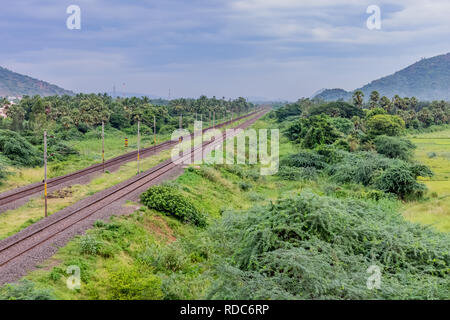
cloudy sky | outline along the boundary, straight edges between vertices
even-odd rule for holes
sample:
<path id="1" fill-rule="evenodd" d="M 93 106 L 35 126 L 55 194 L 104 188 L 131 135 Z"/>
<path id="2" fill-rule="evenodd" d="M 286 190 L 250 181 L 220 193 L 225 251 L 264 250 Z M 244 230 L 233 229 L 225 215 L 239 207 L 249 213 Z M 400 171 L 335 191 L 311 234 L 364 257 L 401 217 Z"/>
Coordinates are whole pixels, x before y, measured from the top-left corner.
<path id="1" fill-rule="evenodd" d="M 170 88 L 173 96 L 196 97 L 200 95 L 234 97 L 239 96 L 294 100 L 300 97 L 309 96 L 319 89 L 340 87 L 348 90 L 360 87 L 374 79 L 390 74 L 422 58 L 450 52 L 450 0 L 191 0 L 2 0 L 0 14 L 0 66 L 47 81 L 77 92 L 100 92 L 111 91 L 114 84 L 121 91 L 167 96 Z M 381 8 L 382 30 L 369 30 L 365 24 L 369 16 L 366 12 L 368 5 L 377 5 Z M 70 30 L 66 27 L 67 7 L 74 4 L 81 8 L 81 30 Z"/>

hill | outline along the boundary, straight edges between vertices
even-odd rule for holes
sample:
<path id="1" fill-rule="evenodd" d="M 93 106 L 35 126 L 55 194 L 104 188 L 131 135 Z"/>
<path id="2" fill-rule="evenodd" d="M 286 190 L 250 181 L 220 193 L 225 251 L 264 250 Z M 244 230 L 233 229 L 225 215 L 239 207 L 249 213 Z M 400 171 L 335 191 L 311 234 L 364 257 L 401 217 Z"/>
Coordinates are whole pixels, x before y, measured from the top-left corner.
<path id="1" fill-rule="evenodd" d="M 377 91 L 383 96 L 392 97 L 397 94 L 401 96 L 414 96 L 421 100 L 450 100 L 450 53 L 437 56 L 427 59 L 423 59 L 391 75 L 375 80 L 361 88 L 355 90 L 359 90 L 363 91 L 367 100 L 372 91 Z M 342 99 L 346 100 L 351 99 L 353 91 L 348 92 L 342 89 L 326 89 L 314 97 L 328 101 L 332 101 Z"/>
<path id="2" fill-rule="evenodd" d="M 37 95 L 45 96 L 56 95 L 63 95 L 65 94 L 71 95 L 75 94 L 72 91 L 66 90 L 55 85 L 24 75 L 14 72 L 4 68 L 0 67 L 0 96 L 4 97 L 9 96 Z"/>

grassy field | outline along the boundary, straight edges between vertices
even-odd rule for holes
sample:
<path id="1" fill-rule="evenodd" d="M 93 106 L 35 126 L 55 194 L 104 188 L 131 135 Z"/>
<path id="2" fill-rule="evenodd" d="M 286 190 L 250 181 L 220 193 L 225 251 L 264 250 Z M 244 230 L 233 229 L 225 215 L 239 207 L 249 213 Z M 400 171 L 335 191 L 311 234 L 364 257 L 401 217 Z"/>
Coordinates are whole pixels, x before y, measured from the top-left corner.
<path id="1" fill-rule="evenodd" d="M 429 189 L 429 199 L 422 201 L 410 203 L 405 205 L 404 216 L 408 219 L 415 222 L 431 225 L 439 230 L 449 232 L 450 230 L 450 130 L 447 130 L 410 136 L 411 141 L 417 146 L 415 157 L 418 161 L 427 165 L 432 169 L 435 174 L 431 179 L 422 179 Z"/>

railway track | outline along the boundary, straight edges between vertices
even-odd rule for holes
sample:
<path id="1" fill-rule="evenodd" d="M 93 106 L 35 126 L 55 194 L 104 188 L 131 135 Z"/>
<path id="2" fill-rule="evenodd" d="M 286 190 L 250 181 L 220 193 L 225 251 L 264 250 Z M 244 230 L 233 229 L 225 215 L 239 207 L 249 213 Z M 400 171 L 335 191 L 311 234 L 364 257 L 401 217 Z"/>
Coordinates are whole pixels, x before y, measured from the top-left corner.
<path id="1" fill-rule="evenodd" d="M 23 200 L 44 191 L 44 186 L 43 182 L 38 182 L 1 193 L 0 196 L 0 213 L 7 210 L 13 209 L 7 206 L 19 200 Z M 97 172 L 103 172 L 103 163 L 98 163 L 78 171 L 50 179 L 47 182 L 49 190 L 50 189 L 63 185 L 73 180 L 81 178 Z M 133 151 L 105 161 L 105 169 L 113 168 L 130 161 L 134 161 L 137 157 L 137 151 Z M 140 150 L 140 157 L 143 158 L 155 154 L 176 144 L 178 142 L 169 140 L 157 145 Z M 254 111 L 254 112 L 247 114 L 232 120 L 216 125 L 215 128 L 220 128 L 248 117 L 250 117 L 260 111 Z M 203 129 L 204 132 L 212 127 Z"/>
<path id="2" fill-rule="evenodd" d="M 1 276 L 5 269 L 26 254 L 31 252 L 69 229 L 74 228 L 79 224 L 104 208 L 116 202 L 126 199 L 127 195 L 140 190 L 179 166 L 170 159 L 130 179 L 108 189 L 100 196 L 94 195 L 68 208 L 68 211 L 62 215 L 55 214 L 33 225 L 11 237 L 0 241 L 0 284 L 6 282 Z M 197 152 L 201 152 L 206 147 L 210 148 L 223 143 L 225 136 L 224 132 L 220 139 L 204 143 L 200 146 L 196 146 L 191 149 L 190 153 L 183 156 L 181 160 L 193 157 Z M 245 128 L 251 125 L 269 111 L 266 110 L 256 112 L 254 116 L 235 128 Z M 39 259 L 44 260 L 49 256 L 44 256 Z"/>

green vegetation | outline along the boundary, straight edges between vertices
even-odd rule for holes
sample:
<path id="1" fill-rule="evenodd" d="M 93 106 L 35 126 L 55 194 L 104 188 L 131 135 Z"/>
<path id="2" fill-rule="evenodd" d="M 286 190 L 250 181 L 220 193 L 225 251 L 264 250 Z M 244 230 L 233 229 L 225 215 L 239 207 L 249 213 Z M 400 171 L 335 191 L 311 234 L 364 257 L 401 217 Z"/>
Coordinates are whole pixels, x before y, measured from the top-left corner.
<path id="1" fill-rule="evenodd" d="M 141 202 L 151 209 L 154 209 L 171 215 L 184 222 L 193 224 L 202 227 L 206 226 L 206 218 L 196 207 L 191 201 L 178 192 L 178 190 L 169 186 L 154 186 L 141 195 Z"/>
<path id="2" fill-rule="evenodd" d="M 105 122 L 105 154 L 106 160 L 137 148 L 137 121 L 141 120 L 141 147 L 147 147 L 154 144 L 153 127 L 155 116 L 157 132 L 156 139 L 157 143 L 170 139 L 171 134 L 179 125 L 179 116 L 182 116 L 183 128 L 192 129 L 195 118 L 204 120 L 204 127 L 211 126 L 215 117 L 216 124 L 230 119 L 231 114 L 235 119 L 238 115 L 252 111 L 256 107 L 243 98 L 227 101 L 203 96 L 198 99 L 180 99 L 168 101 L 151 100 L 147 98 L 113 98 L 107 95 L 79 94 L 73 97 L 68 95 L 43 97 L 37 96 L 26 96 L 17 104 L 10 105 L 7 100 L 1 99 L 6 106 L 8 118 L 0 120 L 0 187 L 2 191 L 42 180 L 43 146 L 43 131 L 48 130 L 48 145 L 49 177 L 54 177 L 75 171 L 101 161 L 101 122 Z M 125 138 L 129 139 L 129 148 L 124 147 Z"/>
<path id="3" fill-rule="evenodd" d="M 32 145 L 25 139 L 17 133 L 13 131 L 7 130 L 0 130 L 0 152 L 6 157 L 13 163 L 24 166 L 34 166 L 41 165 L 43 162 L 36 148 Z"/>
<path id="4" fill-rule="evenodd" d="M 410 139 L 398 135 L 406 132 L 404 126 L 394 135 L 378 128 L 388 128 L 398 117 L 377 106 L 363 113 L 343 118 L 341 113 L 309 115 L 318 102 L 304 101 L 298 104 L 283 106 L 256 123 L 253 128 L 280 128 L 283 134 L 280 141 L 280 170 L 276 176 L 259 176 L 258 166 L 242 165 L 206 165 L 189 167 L 178 179 L 151 188 L 141 195 L 141 207 L 128 216 L 113 217 L 110 221 L 97 221 L 93 229 L 71 241 L 54 256 L 25 278 L 34 286 L 31 292 L 44 290 L 50 298 L 73 299 L 446 299 L 450 294 L 450 235 L 427 225 L 430 213 L 422 210 L 424 206 L 435 206 L 446 211 L 447 194 L 434 189 L 432 182 L 448 184 L 447 139 L 435 139 L 437 134 L 444 138 L 448 132 L 421 134 Z M 81 270 L 81 290 L 66 289 L 66 267 L 77 264 Z M 367 282 L 371 265 L 381 269 L 381 285 L 379 289 L 368 289 Z M 0 297 L 9 299 L 21 296 L 19 284 L 1 288 L 8 294 Z M 439 230 L 449 231 L 444 215 L 433 216 Z M 381 120 L 374 131 L 370 121 L 375 117 Z M 378 98 L 375 94 L 370 99 L 374 107 Z M 333 107 L 347 109 L 347 105 L 337 104 Z M 355 96 L 355 105 L 363 98 Z"/>
<path id="5" fill-rule="evenodd" d="M 108 222 L 99 221 L 85 236 L 77 237 L 34 272 L 25 278 L 40 290 L 47 290 L 52 297 L 67 299 L 444 299 L 449 295 L 449 235 L 406 221 L 400 213 L 402 206 L 394 197 L 358 182 L 340 182 L 334 179 L 333 168 L 336 164 L 343 163 L 352 166 L 348 161 L 362 158 L 361 162 L 410 165 L 413 176 L 426 168 L 405 160 L 387 158 L 373 152 L 350 152 L 336 149 L 331 145 L 309 150 L 301 150 L 286 137 L 282 137 L 280 149 L 282 159 L 280 173 L 274 176 L 262 177 L 257 174 L 257 167 L 217 165 L 190 169 L 174 181 L 149 189 L 142 197 L 153 197 L 150 206 L 162 205 L 156 209 L 142 207 L 129 216 L 115 217 Z M 174 200 L 207 215 L 209 224 L 201 228 L 192 223 L 186 224 L 166 202 Z M 68 290 L 65 285 L 68 274 L 64 271 L 69 264 L 81 267 L 82 286 L 80 290 Z M 367 289 L 368 267 L 377 265 L 382 271 L 381 289 Z M 275 122 L 267 119 L 256 122 L 255 127 L 275 126 Z M 365 170 L 360 171 L 363 181 Z"/>
<path id="6" fill-rule="evenodd" d="M 214 232 L 222 238 L 217 242 L 225 244 L 222 248 L 225 263 L 216 266 L 218 279 L 212 287 L 208 297 L 216 299 L 428 299 L 446 299 L 450 293 L 448 278 L 450 260 L 448 236 L 434 233 L 425 228 L 404 221 L 398 213 L 387 211 L 386 203 L 381 205 L 352 200 L 338 200 L 304 191 L 298 196 L 267 206 L 254 208 L 244 214 L 228 213 Z M 367 270 L 371 265 L 380 266 L 383 274 L 383 284 L 379 290 L 369 291 L 366 286 Z"/>
<path id="7" fill-rule="evenodd" d="M 402 138 L 397 138 L 386 136 L 378 136 L 375 140 L 375 148 L 378 153 L 390 158 L 396 159 L 400 159 L 406 161 L 410 160 L 413 156 L 413 151 L 416 147 L 412 142 L 406 139 Z"/>

